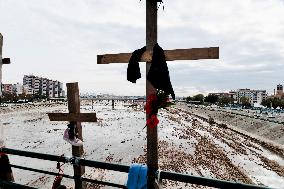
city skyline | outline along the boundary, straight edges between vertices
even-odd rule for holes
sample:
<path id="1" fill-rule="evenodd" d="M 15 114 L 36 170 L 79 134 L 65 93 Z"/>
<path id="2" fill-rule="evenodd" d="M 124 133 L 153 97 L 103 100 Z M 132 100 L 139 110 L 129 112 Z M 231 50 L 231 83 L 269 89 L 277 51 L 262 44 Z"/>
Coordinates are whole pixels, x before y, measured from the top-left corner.
<path id="1" fill-rule="evenodd" d="M 211 94 L 218 93 L 227 93 L 234 92 L 238 90 L 242 90 L 246 89 L 253 90 L 263 90 L 267 91 L 267 89 L 262 88 L 258 89 L 252 88 L 243 87 L 236 89 L 237 88 L 232 88 L 226 91 L 209 91 L 206 93 L 195 93 L 191 95 L 187 95 L 189 96 L 193 96 L 198 94 L 202 94 L 206 96 Z M 8 82 L 2 83 L 2 85 L 12 84 L 21 84 L 25 86 L 26 85 L 24 80 L 26 76 L 32 76 L 34 77 L 43 79 L 48 80 L 57 81 L 60 83 L 63 83 L 61 82 L 57 80 L 53 80 L 46 77 L 41 76 L 37 76 L 34 74 L 24 74 L 23 77 L 22 81 L 16 81 L 16 83 Z M 283 84 L 279 83 L 278 84 L 274 86 L 271 93 L 267 92 L 268 97 L 269 96 L 272 96 L 276 94 L 276 90 L 277 91 L 279 86 L 282 86 L 283 89 Z M 88 91 L 84 91 L 86 92 L 80 92 L 83 94 L 94 94 L 98 95 L 102 94 L 107 95 L 116 95 L 118 94 L 108 93 L 99 93 L 101 92 L 96 93 L 92 93 Z M 146 96 L 144 95 L 117 95 L 120 96 Z M 64 90 L 65 92 L 66 85 L 64 82 L 62 87 Z M 179 97 L 181 97 L 180 95 Z"/>
<path id="2" fill-rule="evenodd" d="M 57 78 L 64 83 L 71 82 L 79 82 L 80 91 L 84 93 L 88 92 L 124 95 L 145 95 L 145 63 L 140 64 L 142 77 L 135 85 L 127 82 L 126 77 L 127 64 L 107 65 L 96 65 L 96 55 L 106 53 L 131 52 L 145 45 L 145 2 L 124 0 L 119 2 L 112 0 L 107 2 L 97 1 L 85 1 L 81 2 L 73 1 L 45 1 L 37 2 L 33 0 L 23 2 L 13 1 L 0 1 L 1 10 L 0 15 L 0 32 L 4 35 L 3 57 L 11 57 L 11 64 L 3 67 L 3 83 L 16 83 L 23 74 L 30 73 L 50 78 Z M 168 62 L 172 83 L 177 96 L 187 96 L 200 93 L 205 94 L 212 92 L 223 92 L 239 88 L 264 89 L 271 95 L 277 84 L 284 84 L 284 79 L 281 75 L 284 67 L 284 57 L 283 32 L 284 19 L 282 15 L 284 11 L 284 4 L 282 0 L 227 1 L 223 0 L 218 2 L 204 1 L 205 2 L 180 0 L 175 2 L 164 0 L 165 10 L 160 7 L 158 20 L 159 44 L 165 49 L 190 48 L 220 46 L 220 60 L 201 60 L 182 63 Z"/>
<path id="3" fill-rule="evenodd" d="M 0 92 L 13 93 L 17 95 L 25 94 L 32 95 L 41 95 L 52 98 L 54 97 L 56 98 L 65 96 L 65 91 L 63 87 L 63 83 L 57 80 L 55 80 L 48 78 L 32 75 L 34 74 L 28 74 L 30 75 L 25 74 L 22 79 L 22 82 L 12 83 L 2 83 L 1 90 Z"/>
<path id="4" fill-rule="evenodd" d="M 232 92 L 236 92 L 240 90 L 244 90 L 261 91 L 266 91 L 264 92 L 268 95 L 266 96 L 275 96 L 279 91 L 283 91 L 283 84 L 280 84 L 280 83 L 274 86 L 276 87 L 273 89 L 273 93 L 268 93 L 266 89 L 251 89 L 243 87 L 244 88 L 235 89 L 231 89 L 227 91 L 219 91 L 215 92 L 209 91 L 210 92 L 203 94 L 202 92 L 201 94 L 205 95 L 205 96 L 218 94 L 218 95 L 223 93 L 224 94 L 228 94 Z M 22 81 L 24 82 L 8 83 L 2 83 L 2 85 L 10 85 L 20 84 L 24 86 L 28 86 L 29 87 L 34 88 L 34 87 L 27 85 L 27 77 L 29 81 L 29 79 L 34 78 L 42 79 L 47 81 L 58 82 L 61 84 L 61 88 L 65 91 L 65 88 L 63 84 L 66 84 L 57 80 L 53 80 L 45 77 L 40 76 L 36 76 L 33 74 L 24 74 Z M 101 95 L 103 94 L 101 93 L 95 93 L 85 92 L 80 94 L 87 95 L 85 94 L 94 95 Z M 102 95 L 116 95 L 117 94 L 106 93 Z M 128 95 L 131 96 L 145 96 L 143 95 Z M 201 93 L 195 93 L 197 94 L 193 94 L 192 96 L 199 94 Z M 129 96 L 127 95 L 120 95 L 123 96 Z M 282 95 L 281 93 L 280 95 Z M 179 97 L 181 97 L 180 95 Z"/>

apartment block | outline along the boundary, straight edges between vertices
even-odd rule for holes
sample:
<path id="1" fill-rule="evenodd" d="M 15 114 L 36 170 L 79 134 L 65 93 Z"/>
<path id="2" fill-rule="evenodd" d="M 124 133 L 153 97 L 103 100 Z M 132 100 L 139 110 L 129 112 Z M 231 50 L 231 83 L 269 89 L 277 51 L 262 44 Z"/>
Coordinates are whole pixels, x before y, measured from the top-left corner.
<path id="1" fill-rule="evenodd" d="M 40 88 L 41 78 L 37 77 L 36 76 L 33 80 L 33 89 L 35 93 L 36 94 L 40 94 Z"/>
<path id="2" fill-rule="evenodd" d="M 33 87 L 33 79 L 36 77 L 32 75 L 24 75 L 23 81 L 23 85 L 26 86 Z"/>
<path id="3" fill-rule="evenodd" d="M 207 95 L 212 95 L 216 96 L 220 98 L 225 97 L 229 97 L 230 96 L 229 93 L 220 92 L 218 93 L 210 93 Z"/>
<path id="4" fill-rule="evenodd" d="M 283 89 L 283 85 L 279 84 L 278 83 L 276 90 L 276 95 L 275 92 L 275 88 L 274 91 L 274 96 L 279 97 L 277 98 L 281 98 L 284 97 Z"/>
<path id="5" fill-rule="evenodd" d="M 11 84 L 2 84 L 2 92 L 9 93 L 13 93 L 13 85 Z"/>
<path id="6" fill-rule="evenodd" d="M 234 99 L 234 103 L 237 103 L 237 92 L 235 91 L 229 91 L 229 97 L 233 99 Z"/>
<path id="7" fill-rule="evenodd" d="M 33 88 L 30 87 L 26 85 L 23 85 L 23 93 L 31 95 L 35 94 Z"/>
<path id="8" fill-rule="evenodd" d="M 13 93 L 15 93 L 17 95 L 23 94 L 24 90 L 23 87 L 24 86 L 18 83 L 17 84 L 13 84 Z"/>
<path id="9" fill-rule="evenodd" d="M 253 104 L 258 103 L 256 104 L 261 104 L 263 100 L 267 98 L 267 94 L 266 90 L 259 90 L 243 89 L 239 89 L 236 91 L 237 101 L 239 103 L 241 103 L 241 98 L 244 97 L 248 98 L 250 103 L 253 105 Z"/>
<path id="10" fill-rule="evenodd" d="M 40 86 L 41 86 L 40 90 L 40 94 L 47 95 L 48 88 L 47 90 L 48 87 L 48 83 L 50 81 L 46 78 L 42 78 L 41 81 Z"/>
<path id="11" fill-rule="evenodd" d="M 48 81 L 48 85 L 47 96 L 50 97 L 54 97 L 53 88 L 54 90 L 54 82 L 51 80 Z"/>
<path id="12" fill-rule="evenodd" d="M 23 82 L 24 86 L 27 86 L 33 89 L 34 94 L 39 94 L 44 95 L 51 98 L 55 98 L 59 97 L 64 96 L 63 83 L 60 82 L 56 80 L 55 81 L 47 78 L 44 78 L 32 75 L 25 75 L 23 79 Z"/>

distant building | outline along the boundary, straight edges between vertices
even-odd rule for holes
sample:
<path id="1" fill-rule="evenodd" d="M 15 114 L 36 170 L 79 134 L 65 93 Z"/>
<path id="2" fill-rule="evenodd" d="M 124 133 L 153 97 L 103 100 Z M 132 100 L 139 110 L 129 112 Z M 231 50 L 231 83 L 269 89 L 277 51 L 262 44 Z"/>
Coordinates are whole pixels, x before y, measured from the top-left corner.
<path id="1" fill-rule="evenodd" d="M 23 87 L 24 86 L 18 83 L 17 84 L 13 84 L 13 92 L 17 95 L 23 94 L 24 90 Z"/>
<path id="2" fill-rule="evenodd" d="M 41 94 L 40 88 L 41 86 L 40 87 L 41 81 L 42 78 L 36 77 L 32 80 L 32 87 L 34 91 L 35 94 Z"/>
<path id="3" fill-rule="evenodd" d="M 33 95 L 34 93 L 34 92 L 33 88 L 30 87 L 26 85 L 23 85 L 23 93 L 27 95 Z"/>
<path id="4" fill-rule="evenodd" d="M 41 86 L 40 90 L 40 94 L 47 94 L 48 89 L 47 89 L 49 85 L 49 80 L 46 78 L 42 78 L 41 81 L 40 86 Z"/>
<path id="5" fill-rule="evenodd" d="M 253 105 L 253 104 L 258 103 L 256 104 L 261 104 L 263 100 L 265 100 L 267 98 L 267 94 L 266 90 L 259 90 L 243 89 L 238 89 L 236 92 L 237 102 L 240 103 L 241 103 L 241 98 L 244 97 L 248 98 L 250 103 Z"/>
<path id="6" fill-rule="evenodd" d="M 33 89 L 30 87 L 26 85 L 23 85 L 19 83 L 15 84 L 2 84 L 2 92 L 11 93 L 18 95 L 25 94 L 35 94 Z"/>
<path id="7" fill-rule="evenodd" d="M 221 92 L 219 93 L 210 93 L 207 95 L 211 95 L 218 96 L 219 98 L 226 97 L 230 97 L 230 94 L 229 93 L 225 93 Z"/>
<path id="8" fill-rule="evenodd" d="M 2 92 L 9 93 L 13 93 L 13 85 L 11 84 L 2 84 Z"/>
<path id="9" fill-rule="evenodd" d="M 234 103 L 237 103 L 237 92 L 235 91 L 229 91 L 229 97 L 233 99 L 234 99 Z"/>
<path id="10" fill-rule="evenodd" d="M 279 84 L 277 86 L 276 94 L 273 94 L 277 97 L 280 98 L 284 96 L 283 93 L 283 85 Z"/>
<path id="11" fill-rule="evenodd" d="M 34 94 L 38 94 L 48 96 L 46 97 L 55 98 L 65 96 L 65 93 L 63 89 L 63 83 L 56 80 L 56 81 L 49 79 L 36 76 L 32 75 L 24 75 L 23 79 L 23 83 L 25 87 L 26 86 L 32 89 Z"/>
<path id="12" fill-rule="evenodd" d="M 54 84 L 52 80 L 48 80 L 48 81 L 47 96 L 50 97 L 54 97 L 54 92 L 53 94 L 54 90 Z"/>

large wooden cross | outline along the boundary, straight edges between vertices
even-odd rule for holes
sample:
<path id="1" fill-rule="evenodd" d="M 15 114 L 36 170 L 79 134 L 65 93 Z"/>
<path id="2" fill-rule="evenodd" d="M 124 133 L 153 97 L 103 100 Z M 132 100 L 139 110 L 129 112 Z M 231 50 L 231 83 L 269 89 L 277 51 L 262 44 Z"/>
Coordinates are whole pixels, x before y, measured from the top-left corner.
<path id="1" fill-rule="evenodd" d="M 151 63 L 152 50 L 157 41 L 157 2 L 160 0 L 146 0 L 146 47 L 147 51 L 143 55 L 140 62 L 146 62 L 146 75 L 150 69 Z M 209 48 L 197 48 L 187 49 L 165 50 L 166 61 L 182 60 L 187 60 L 210 59 L 219 59 L 219 47 L 211 47 Z M 149 169 L 148 176 L 148 188 L 154 188 L 155 171 L 158 169 L 158 140 L 157 127 L 153 128 L 147 127 L 147 164 Z M 122 63 L 128 63 L 131 55 L 131 53 L 121 53 L 119 54 L 106 54 L 97 56 L 97 64 Z M 150 82 L 146 80 L 146 96 L 151 94 L 156 93 L 156 89 L 152 86 Z M 148 116 L 146 114 L 146 119 Z"/>
<path id="2" fill-rule="evenodd" d="M 82 133 L 82 129 L 81 122 L 97 122 L 97 120 L 96 113 L 80 113 L 80 106 L 79 89 L 77 81 L 76 83 L 68 83 L 66 84 L 67 88 L 67 93 L 68 107 L 69 113 L 48 113 L 49 119 L 52 121 L 67 121 L 74 122 L 78 130 L 78 138 L 83 141 Z M 81 181 L 80 178 L 85 172 L 85 167 L 83 166 L 73 165 L 74 170 L 75 182 L 75 189 L 85 189 L 86 187 L 86 183 Z M 83 153 L 83 146 L 72 146 L 72 155 L 78 157 L 82 157 Z"/>
<path id="3" fill-rule="evenodd" d="M 3 41 L 3 37 L 1 33 L 0 34 L 0 104 L 1 104 L 2 88 L 2 65 L 5 64 L 10 64 L 10 58 L 3 58 L 2 55 Z"/>

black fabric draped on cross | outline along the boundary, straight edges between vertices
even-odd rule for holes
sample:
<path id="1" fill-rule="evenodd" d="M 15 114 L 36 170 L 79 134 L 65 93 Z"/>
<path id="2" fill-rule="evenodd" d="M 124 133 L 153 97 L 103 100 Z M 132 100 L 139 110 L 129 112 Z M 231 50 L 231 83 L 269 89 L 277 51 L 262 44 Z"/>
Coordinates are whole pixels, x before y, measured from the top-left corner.
<path id="1" fill-rule="evenodd" d="M 153 49 L 152 63 L 149 71 L 147 75 L 147 79 L 155 88 L 163 91 L 168 94 L 171 94 L 172 98 L 175 99 L 175 93 L 174 93 L 170 79 L 168 68 L 165 57 L 164 50 L 157 44 L 156 44 Z M 136 83 L 137 79 L 141 78 L 141 75 L 138 61 L 139 62 L 143 54 L 146 50 L 146 47 L 143 47 L 143 48 L 136 50 L 133 52 L 128 65 L 127 72 L 127 80 L 131 82 Z"/>
<path id="2" fill-rule="evenodd" d="M 140 62 L 141 57 L 146 50 L 146 46 L 140 49 L 135 50 L 132 54 L 131 58 L 130 58 L 127 70 L 127 80 L 133 83 L 136 83 L 136 80 L 141 78 L 141 74 L 139 64 L 139 60 Z"/>

